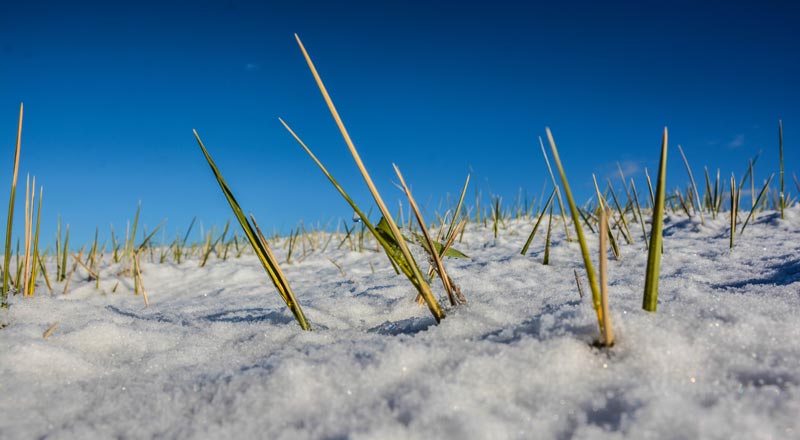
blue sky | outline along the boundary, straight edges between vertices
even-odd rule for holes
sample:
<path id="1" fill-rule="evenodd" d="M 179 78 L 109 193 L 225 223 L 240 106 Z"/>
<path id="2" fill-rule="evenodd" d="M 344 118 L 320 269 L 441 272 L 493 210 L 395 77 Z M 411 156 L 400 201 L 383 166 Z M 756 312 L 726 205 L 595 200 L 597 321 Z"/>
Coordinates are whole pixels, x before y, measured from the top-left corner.
<path id="1" fill-rule="evenodd" d="M 58 214 L 71 226 L 77 241 L 89 240 L 97 226 L 105 238 L 110 224 L 123 231 L 141 199 L 143 220 L 150 228 L 166 218 L 169 237 L 186 228 L 195 214 L 207 227 L 232 217 L 190 131 L 196 127 L 245 210 L 254 212 L 265 230 L 286 230 L 301 221 L 326 224 L 353 214 L 276 118 L 285 118 L 365 209 L 372 204 L 292 36 L 297 32 L 311 54 L 365 162 L 390 205 L 401 199 L 390 164 L 397 163 L 431 218 L 443 196 L 457 194 L 468 171 L 473 174 L 471 193 L 498 194 L 510 205 L 520 188 L 538 199 L 547 176 L 536 139 L 548 125 L 553 130 L 572 185 L 581 201 L 591 195 L 591 174 L 614 176 L 618 160 L 643 188 L 643 168 L 656 168 L 663 126 L 670 127 L 669 181 L 674 185 L 687 182 L 675 145 L 682 144 L 698 178 L 703 166 L 741 175 L 749 158 L 764 150 L 755 170 L 759 182 L 777 169 L 777 120 L 783 118 L 787 172 L 797 172 L 798 80 L 800 73 L 798 10 L 791 2 L 416 2 L 111 2 L 26 2 L 4 5 L 0 25 L 0 188 L 10 185 L 19 101 L 26 105 L 20 175 L 31 172 L 44 187 L 43 234 L 51 242 Z"/>

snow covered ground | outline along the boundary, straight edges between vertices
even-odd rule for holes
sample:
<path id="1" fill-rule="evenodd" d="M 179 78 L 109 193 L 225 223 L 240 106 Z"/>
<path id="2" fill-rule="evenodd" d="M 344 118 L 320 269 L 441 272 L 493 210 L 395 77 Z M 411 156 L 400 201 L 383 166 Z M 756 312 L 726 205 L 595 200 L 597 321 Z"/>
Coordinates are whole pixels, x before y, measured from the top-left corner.
<path id="1" fill-rule="evenodd" d="M 367 439 L 696 438 L 731 439 L 800 439 L 800 212 L 793 208 L 782 221 L 773 213 L 761 214 L 729 250 L 727 214 L 704 225 L 680 215 L 667 218 L 658 314 L 641 310 L 646 255 L 642 242 L 622 247 L 622 259 L 610 261 L 610 306 L 618 344 L 607 353 L 589 345 L 599 337 L 589 298 L 579 299 L 572 269 L 585 276 L 577 243 L 566 243 L 563 229 L 555 229 L 550 266 L 542 266 L 544 232 L 540 230 L 527 257 L 519 254 L 533 221 L 511 221 L 495 240 L 490 229 L 470 224 L 459 248 L 473 258 L 444 262 L 469 301 L 468 305 L 451 310 L 438 327 L 427 310 L 413 302 L 415 291 L 404 277 L 395 275 L 383 253 L 328 249 L 283 267 L 315 331 L 301 332 L 254 257 L 212 261 L 201 269 L 195 260 L 180 264 L 143 263 L 143 277 L 152 307 L 146 308 L 127 277 L 112 294 L 117 267 L 105 267 L 99 292 L 80 269 L 64 297 L 58 284 L 52 297 L 39 285 L 35 299 L 13 298 L 10 310 L 1 312 L 0 349 L 0 438 L 174 438 Z M 59 324 L 47 340 L 41 335 L 54 321 Z M 432 284 L 436 294 L 444 294 L 438 281 Z M 280 260 L 286 252 L 275 246 Z"/>

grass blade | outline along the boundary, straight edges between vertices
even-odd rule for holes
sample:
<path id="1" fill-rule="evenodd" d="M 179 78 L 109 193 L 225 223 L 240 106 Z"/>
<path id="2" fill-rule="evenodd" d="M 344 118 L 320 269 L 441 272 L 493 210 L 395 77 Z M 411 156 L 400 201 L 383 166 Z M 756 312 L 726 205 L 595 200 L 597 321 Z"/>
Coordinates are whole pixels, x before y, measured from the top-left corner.
<path id="1" fill-rule="evenodd" d="M 653 212 L 645 282 L 643 305 L 644 310 L 656 313 L 658 300 L 658 285 L 662 245 L 663 220 L 665 207 L 666 175 L 667 148 L 668 142 L 668 132 L 666 126 L 663 134 L 661 154 L 656 190 L 654 198 Z"/>
<path id="2" fill-rule="evenodd" d="M 602 312 L 600 295 L 598 283 L 585 238 L 580 222 L 581 218 L 573 198 L 566 175 L 558 154 L 557 148 L 549 128 L 546 128 L 546 132 L 551 148 L 556 166 L 560 175 L 564 191 L 565 196 L 569 205 L 576 233 L 580 246 L 592 294 L 592 302 L 597 315 L 599 325 L 602 331 L 604 319 Z"/>
<path id="3" fill-rule="evenodd" d="M 20 103 L 20 108 L 18 124 L 18 129 L 15 152 L 13 173 L 8 212 L 3 271 L 2 299 L 0 302 L 0 307 L 7 308 L 7 297 L 9 290 L 10 273 L 9 269 L 11 254 L 11 250 L 12 230 L 16 189 L 18 176 L 21 142 L 24 107 L 23 103 Z"/>
<path id="4" fill-rule="evenodd" d="M 248 222 L 247 218 L 201 140 L 197 132 L 193 130 L 196 139 L 220 187 L 258 258 L 274 285 L 303 330 L 311 329 L 305 317 L 301 307 L 290 288 L 277 263 L 266 245 L 266 241 L 260 240 L 253 226 Z"/>
<path id="5" fill-rule="evenodd" d="M 548 221 L 548 225 L 546 235 L 545 246 L 542 265 L 549 265 L 550 261 L 550 253 L 551 235 L 552 229 L 553 209 L 554 205 L 551 205 L 549 210 Z"/>
<path id="6" fill-rule="evenodd" d="M 760 206 L 760 203 L 767 191 L 770 183 L 774 176 L 774 172 L 766 182 L 759 193 L 757 197 L 753 203 L 751 210 L 741 228 L 740 235 L 743 234 L 745 228 L 752 217 L 753 217 L 757 207 Z"/>
<path id="7" fill-rule="evenodd" d="M 544 217 L 544 213 L 548 208 L 552 201 L 555 194 L 557 190 L 554 189 L 548 199 L 544 206 L 543 210 L 536 222 L 532 231 L 522 249 L 521 252 L 522 255 L 526 255 L 530 245 L 539 227 L 541 222 Z"/>
<path id="8" fill-rule="evenodd" d="M 557 183 L 551 166 L 547 155 L 545 149 L 541 136 L 539 136 L 540 145 L 542 152 L 550 177 L 555 189 L 558 202 L 560 215 L 562 219 L 565 230 L 566 237 L 568 242 L 572 242 L 572 239 L 570 235 L 568 226 L 567 225 L 566 214 L 562 197 L 560 189 Z M 545 211 L 547 208 L 544 208 Z"/>
<path id="9" fill-rule="evenodd" d="M 599 264 L 601 296 L 601 304 L 604 321 L 602 329 L 603 342 L 606 347 L 611 347 L 614 343 L 614 335 L 609 314 L 608 293 L 607 262 L 608 258 L 606 252 L 607 247 L 606 232 L 608 232 L 608 218 L 609 210 L 606 208 L 600 210 L 600 222 L 599 227 L 600 231 L 599 238 Z"/>

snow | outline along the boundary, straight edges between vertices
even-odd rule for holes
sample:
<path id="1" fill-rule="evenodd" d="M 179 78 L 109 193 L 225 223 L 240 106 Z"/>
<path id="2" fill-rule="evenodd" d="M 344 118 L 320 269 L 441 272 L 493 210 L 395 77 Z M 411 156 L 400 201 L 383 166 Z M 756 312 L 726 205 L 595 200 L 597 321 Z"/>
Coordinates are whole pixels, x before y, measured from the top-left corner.
<path id="1" fill-rule="evenodd" d="M 666 218 L 658 313 L 641 310 L 646 254 L 642 241 L 621 246 L 622 259 L 609 261 L 610 307 L 618 343 L 608 352 L 591 346 L 600 335 L 589 298 L 579 298 L 572 269 L 577 269 L 589 291 L 577 243 L 566 243 L 563 227 L 554 231 L 550 266 L 542 265 L 544 233 L 540 230 L 527 256 L 518 254 L 533 224 L 531 219 L 510 221 L 495 240 L 491 227 L 470 224 L 457 248 L 472 256 L 471 260 L 446 259 L 444 263 L 470 303 L 448 311 L 448 317 L 437 326 L 427 309 L 414 303 L 415 291 L 404 277 L 395 274 L 384 255 L 373 250 L 354 252 L 332 240 L 326 252 L 297 253 L 283 268 L 315 331 L 302 332 L 252 255 L 222 261 L 215 256 L 201 269 L 196 258 L 180 264 L 142 261 L 143 278 L 152 307 L 133 293 L 133 282 L 105 259 L 99 291 L 80 268 L 66 295 L 62 295 L 63 283 L 55 283 L 52 297 L 42 284 L 33 299 L 11 297 L 11 307 L 0 316 L 0 397 L 0 438 L 152 438 L 389 439 L 664 438 L 759 439 L 800 438 L 800 224 L 800 210 L 793 208 L 782 221 L 775 212 L 762 213 L 729 250 L 727 213 L 704 224 L 677 214 Z M 282 262 L 287 252 L 279 241 L 273 248 Z M 41 335 L 55 322 L 59 324 L 47 340 Z M 596 259 L 596 235 L 588 235 Z M 435 280 L 433 290 L 444 297 L 442 286 Z"/>

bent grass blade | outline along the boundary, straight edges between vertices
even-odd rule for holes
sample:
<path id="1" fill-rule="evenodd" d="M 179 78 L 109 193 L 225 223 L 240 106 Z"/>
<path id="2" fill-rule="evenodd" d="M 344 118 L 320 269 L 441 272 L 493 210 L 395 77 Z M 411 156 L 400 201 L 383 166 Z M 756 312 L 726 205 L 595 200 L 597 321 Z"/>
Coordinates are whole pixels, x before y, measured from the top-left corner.
<path id="1" fill-rule="evenodd" d="M 538 218 L 531 233 L 528 238 L 521 251 L 521 255 L 526 255 L 528 251 L 530 245 L 544 217 L 545 217 L 544 212 L 546 212 L 556 194 L 556 188 L 551 193 L 546 203 L 545 204 L 542 212 Z"/>
<path id="2" fill-rule="evenodd" d="M 283 275 L 276 261 L 269 250 L 265 240 L 260 240 L 253 226 L 249 223 L 247 218 L 201 140 L 197 132 L 193 130 L 194 135 L 212 171 L 236 218 L 240 224 L 253 249 L 272 282 L 300 325 L 303 330 L 311 330 L 300 305 L 297 301 L 286 279 Z"/>
<path id="3" fill-rule="evenodd" d="M 597 315 L 598 321 L 601 331 L 603 327 L 604 319 L 598 282 L 581 224 L 581 218 L 576 205 L 563 167 L 553 137 L 549 128 L 546 128 L 546 134 L 551 147 L 555 164 L 560 176 L 564 190 L 564 194 L 567 199 L 576 233 L 581 249 L 581 251 L 592 295 L 592 302 Z"/>

